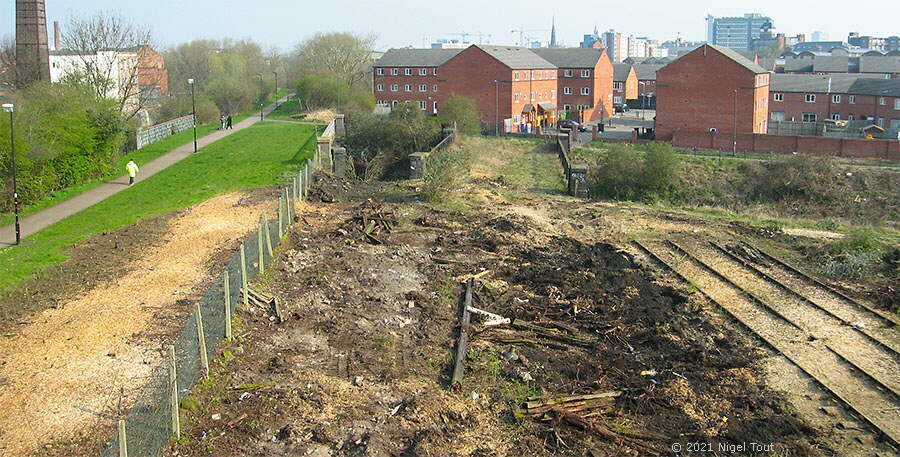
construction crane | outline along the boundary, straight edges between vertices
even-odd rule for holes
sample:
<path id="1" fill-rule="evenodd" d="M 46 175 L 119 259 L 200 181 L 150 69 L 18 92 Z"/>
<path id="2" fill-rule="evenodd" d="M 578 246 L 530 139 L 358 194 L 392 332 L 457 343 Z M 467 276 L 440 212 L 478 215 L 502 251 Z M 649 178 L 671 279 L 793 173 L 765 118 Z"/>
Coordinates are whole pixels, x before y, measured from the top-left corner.
<path id="1" fill-rule="evenodd" d="M 539 32 L 547 32 L 550 30 L 544 29 L 524 29 L 520 28 L 511 30 L 511 33 L 519 33 L 519 45 L 524 47 L 526 44 L 526 40 L 530 41 L 530 36 L 526 35 L 526 33 Z"/>
<path id="2" fill-rule="evenodd" d="M 464 32 L 460 33 L 449 33 L 446 35 L 454 36 L 458 36 L 461 38 L 461 42 L 466 43 L 468 43 L 468 37 L 473 34 L 469 33 Z"/>
<path id="3" fill-rule="evenodd" d="M 459 36 L 463 43 L 468 43 L 469 36 L 477 36 L 479 44 L 484 42 L 484 38 L 491 39 L 491 34 L 487 34 L 482 32 L 471 32 L 473 33 L 465 32 L 460 32 L 458 33 L 449 33 L 446 35 L 455 36 Z"/>

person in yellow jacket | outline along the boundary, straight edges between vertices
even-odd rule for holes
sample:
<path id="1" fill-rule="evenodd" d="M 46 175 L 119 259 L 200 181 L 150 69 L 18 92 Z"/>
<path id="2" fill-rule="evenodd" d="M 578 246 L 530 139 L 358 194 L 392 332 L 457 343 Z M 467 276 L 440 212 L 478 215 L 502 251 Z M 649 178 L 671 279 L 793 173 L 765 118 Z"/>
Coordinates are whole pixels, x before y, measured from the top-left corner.
<path id="1" fill-rule="evenodd" d="M 129 186 L 133 185 L 135 181 L 135 177 L 139 170 L 139 168 L 133 160 L 134 159 L 130 159 L 126 165 L 126 169 L 129 176 Z"/>

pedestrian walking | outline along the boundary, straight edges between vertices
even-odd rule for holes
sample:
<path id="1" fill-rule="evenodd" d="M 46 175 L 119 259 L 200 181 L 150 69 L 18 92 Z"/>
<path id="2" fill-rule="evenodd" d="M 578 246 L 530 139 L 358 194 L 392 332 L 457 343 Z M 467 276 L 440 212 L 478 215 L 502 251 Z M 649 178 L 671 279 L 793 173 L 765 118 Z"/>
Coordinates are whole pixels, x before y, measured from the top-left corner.
<path id="1" fill-rule="evenodd" d="M 226 127 L 226 119 L 224 115 L 220 115 L 220 125 L 219 130 L 224 130 Z"/>
<path id="2" fill-rule="evenodd" d="M 227 128 L 229 129 L 233 129 L 233 120 L 231 115 L 228 115 L 227 118 Z"/>
<path id="3" fill-rule="evenodd" d="M 139 168 L 133 160 L 134 159 L 130 159 L 126 165 L 126 169 L 128 173 L 129 177 L 129 186 L 133 185 L 135 181 L 136 174 L 139 172 Z"/>

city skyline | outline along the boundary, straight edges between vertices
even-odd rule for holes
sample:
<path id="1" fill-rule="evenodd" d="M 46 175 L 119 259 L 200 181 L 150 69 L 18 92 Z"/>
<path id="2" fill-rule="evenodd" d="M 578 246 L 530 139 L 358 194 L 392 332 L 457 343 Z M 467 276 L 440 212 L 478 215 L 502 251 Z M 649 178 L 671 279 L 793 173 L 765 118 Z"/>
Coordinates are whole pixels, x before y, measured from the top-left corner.
<path id="1" fill-rule="evenodd" d="M 751 6 L 708 7 L 704 2 L 687 1 L 672 9 L 669 2 L 653 1 L 590 13 L 591 8 L 563 9 L 547 8 L 542 3 L 525 0 L 515 11 L 503 6 L 463 0 L 454 5 L 454 15 L 448 18 L 446 12 L 420 2 L 401 0 L 386 0 L 376 3 L 339 0 L 324 4 L 310 5 L 300 5 L 287 0 L 274 0 L 264 4 L 227 1 L 200 0 L 188 3 L 166 0 L 151 3 L 108 0 L 83 0 L 75 7 L 63 0 L 47 0 L 48 26 L 52 28 L 53 21 L 60 21 L 64 27 L 67 17 L 88 15 L 99 10 L 116 10 L 138 23 L 150 25 L 156 46 L 164 47 L 201 38 L 250 38 L 265 46 L 273 46 L 285 51 L 317 32 L 342 31 L 377 35 L 376 48 L 381 50 L 404 46 L 423 47 L 438 39 L 460 39 L 465 32 L 469 42 L 478 42 L 480 33 L 483 41 L 498 44 L 518 44 L 521 35 L 511 30 L 524 28 L 531 41 L 549 42 L 551 21 L 555 14 L 558 41 L 568 46 L 577 46 L 583 35 L 597 28 L 600 32 L 611 29 L 636 36 L 646 36 L 662 42 L 680 37 L 689 41 L 704 41 L 706 32 L 705 19 L 707 14 L 719 17 L 758 13 L 772 18 L 777 32 L 792 35 L 803 33 L 810 39 L 813 31 L 822 31 L 833 40 L 846 40 L 847 34 L 854 31 L 864 35 L 887 36 L 899 34 L 892 19 L 900 14 L 900 6 L 883 6 L 884 14 L 860 16 L 851 22 L 835 22 L 832 10 L 818 1 L 816 8 L 808 8 L 807 2 L 796 2 L 792 5 L 771 1 L 761 1 Z M 14 0 L 2 0 L 4 11 L 1 36 L 14 34 Z"/>

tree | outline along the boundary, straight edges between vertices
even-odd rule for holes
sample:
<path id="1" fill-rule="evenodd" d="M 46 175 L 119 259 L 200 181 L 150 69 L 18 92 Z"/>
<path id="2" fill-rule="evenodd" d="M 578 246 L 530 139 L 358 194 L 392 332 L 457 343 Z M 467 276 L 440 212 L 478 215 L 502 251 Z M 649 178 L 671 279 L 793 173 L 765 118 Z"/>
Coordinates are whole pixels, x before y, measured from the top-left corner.
<path id="1" fill-rule="evenodd" d="M 292 76 L 297 79 L 306 75 L 322 75 L 336 78 L 348 87 L 353 87 L 367 80 L 371 76 L 372 56 L 375 36 L 361 36 L 345 33 L 320 33 L 296 45 L 293 54 Z"/>
<path id="2" fill-rule="evenodd" d="M 455 123 L 459 132 L 470 134 L 478 134 L 481 130 L 481 123 L 482 115 L 475 103 L 471 98 L 456 95 L 451 97 L 445 102 L 441 111 L 440 120 L 447 125 Z"/>
<path id="3" fill-rule="evenodd" d="M 120 110 L 128 120 L 133 117 L 154 99 L 153 94 L 159 81 L 139 81 L 140 75 L 147 77 L 152 73 L 140 71 L 150 57 L 150 52 L 147 47 L 151 41 L 151 33 L 149 28 L 138 25 L 120 14 L 113 12 L 100 12 L 85 18 L 72 16 L 68 19 L 61 45 L 68 53 L 72 69 L 66 74 L 66 80 L 71 83 L 90 87 L 98 98 L 109 98 L 117 100 Z"/>
<path id="4" fill-rule="evenodd" d="M 0 86 L 7 88 L 15 88 L 18 77 L 16 70 L 15 49 L 15 40 L 13 36 L 9 35 L 4 35 L 0 40 Z"/>

